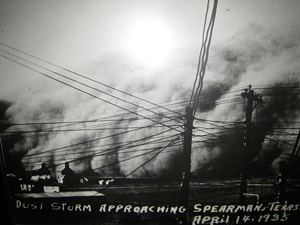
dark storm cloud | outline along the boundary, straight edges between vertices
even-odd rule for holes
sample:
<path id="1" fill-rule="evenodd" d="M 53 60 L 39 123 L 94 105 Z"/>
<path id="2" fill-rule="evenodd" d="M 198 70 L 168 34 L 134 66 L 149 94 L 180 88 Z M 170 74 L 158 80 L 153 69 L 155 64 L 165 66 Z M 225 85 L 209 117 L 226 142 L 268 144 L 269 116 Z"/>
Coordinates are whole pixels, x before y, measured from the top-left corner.
<path id="1" fill-rule="evenodd" d="M 253 173 L 259 171 L 257 166 L 267 173 L 274 173 L 278 168 L 278 162 L 286 157 L 292 150 L 282 143 L 290 141 L 294 136 L 280 135 L 274 131 L 278 128 L 284 133 L 290 133 L 294 127 L 293 122 L 299 121 L 299 87 L 300 79 L 299 72 L 300 68 L 296 58 L 299 58 L 299 40 L 288 34 L 284 34 L 255 24 L 252 24 L 238 33 L 221 48 L 212 50 L 207 79 L 202 94 L 198 111 L 198 118 L 222 121 L 232 121 L 241 122 L 245 120 L 244 105 L 243 101 L 226 105 L 216 104 L 219 99 L 233 98 L 231 94 L 221 94 L 225 91 L 234 91 L 252 84 L 256 92 L 261 93 L 265 102 L 256 107 L 257 113 L 253 112 L 253 122 L 256 116 L 259 123 L 252 126 L 252 148 L 249 160 L 252 164 Z M 197 142 L 194 146 L 193 169 L 201 172 L 217 176 L 238 176 L 241 169 L 240 163 L 242 156 L 244 128 L 240 126 L 232 129 L 224 134 L 220 133 L 214 142 L 197 148 Z M 234 96 L 241 99 L 242 90 Z M 203 123 L 196 121 L 196 125 L 204 127 Z M 290 122 L 289 125 L 282 125 L 282 122 Z M 278 141 L 269 141 L 276 138 Z M 203 170 L 199 170 L 203 165 Z M 207 141 L 204 137 L 203 141 Z"/>
<path id="2" fill-rule="evenodd" d="M 229 104 L 217 104 L 217 101 L 231 97 L 230 92 L 234 90 L 241 90 L 250 84 L 272 87 L 276 84 L 282 84 L 299 81 L 298 77 L 291 75 L 300 71 L 298 63 L 295 59 L 299 54 L 298 42 L 287 34 L 282 34 L 258 25 L 253 24 L 238 33 L 227 42 L 219 44 L 212 49 L 200 103 L 196 116 L 200 118 L 212 120 L 242 122 L 244 117 L 243 102 Z M 125 153 L 121 151 L 121 144 L 134 140 L 146 138 L 164 130 L 159 126 L 115 136 L 120 128 L 127 130 L 131 127 L 146 127 L 150 125 L 150 121 L 132 119 L 132 115 L 116 117 L 116 123 L 111 126 L 115 129 L 99 130 L 91 130 L 83 133 L 77 132 L 53 132 L 43 135 L 34 132 L 30 137 L 25 135 L 11 146 L 10 152 L 19 153 L 23 158 L 22 163 L 27 170 L 40 168 L 40 163 L 30 164 L 30 158 L 26 156 L 57 148 L 83 142 L 87 143 L 73 148 L 50 152 L 38 159 L 44 161 L 49 165 L 61 164 L 66 161 L 71 161 L 71 167 L 76 172 L 83 172 L 95 170 L 103 175 L 126 175 L 144 163 L 150 160 L 152 156 L 147 155 L 117 164 L 122 160 L 137 156 L 144 146 L 138 146 Z M 188 74 L 194 64 L 186 61 L 163 72 L 157 71 L 145 72 L 141 68 L 126 64 L 126 59 L 116 55 L 93 63 L 90 73 L 90 77 L 97 79 L 137 96 L 156 102 L 178 101 L 189 98 L 193 82 L 193 75 Z M 65 87 L 52 90 L 46 89 L 16 101 L 5 112 L 12 122 L 25 123 L 30 122 L 91 120 L 116 111 L 116 108 L 98 100 L 71 91 Z M 220 134 L 214 143 L 207 143 L 206 139 L 199 138 L 193 145 L 192 170 L 198 170 L 220 176 L 236 176 L 239 172 L 240 163 L 232 163 L 238 161 L 241 154 L 243 135 L 243 127 L 231 127 L 226 134 Z M 256 136 L 254 140 L 255 150 L 251 156 L 254 161 L 259 151 L 266 145 L 266 137 L 274 135 L 270 132 L 279 121 L 285 121 L 293 115 L 293 120 L 299 120 L 299 108 L 295 101 L 299 100 L 296 94 L 280 97 L 265 97 L 265 102 L 259 115 L 262 119 L 271 122 L 262 130 L 260 126 L 254 127 Z M 167 174 L 176 176 L 179 172 L 173 167 L 179 164 L 181 156 L 181 146 L 169 148 L 169 154 L 161 154 L 132 175 L 157 177 Z M 111 89 L 102 88 L 109 93 L 133 101 L 136 105 L 127 108 L 136 113 L 140 112 L 143 106 L 150 106 L 136 99 L 132 99 Z M 104 146 L 112 146 L 110 154 L 93 156 L 80 161 L 75 159 L 100 152 Z M 25 128 L 37 131 L 46 128 L 43 124 Z M 122 101 L 110 98 L 106 99 L 117 105 L 125 105 Z M 150 143 L 147 148 L 162 148 L 160 143 Z M 274 150 L 274 160 L 278 158 L 278 149 L 282 148 L 279 144 Z M 24 128 L 10 128 L 9 131 L 24 131 Z M 103 93 L 93 92 L 94 96 L 104 97 Z M 156 120 L 163 123 L 163 117 L 157 116 Z M 107 137 L 91 143 L 90 141 L 100 137 Z M 195 121 L 195 126 L 203 126 L 200 121 Z M 77 129 L 86 128 L 82 123 Z M 273 161 L 268 161 L 268 166 L 272 165 Z M 283 108 L 275 108 L 281 104 Z M 62 168 L 55 168 L 58 172 Z M 104 167 L 110 164 L 114 166 Z"/>
<path id="3" fill-rule="evenodd" d="M 0 131 L 3 131 L 9 127 L 8 116 L 7 118 L 6 112 L 11 105 L 12 103 L 7 101 L 1 100 L 0 101 L 0 125 L 1 123 L 0 127 Z"/>

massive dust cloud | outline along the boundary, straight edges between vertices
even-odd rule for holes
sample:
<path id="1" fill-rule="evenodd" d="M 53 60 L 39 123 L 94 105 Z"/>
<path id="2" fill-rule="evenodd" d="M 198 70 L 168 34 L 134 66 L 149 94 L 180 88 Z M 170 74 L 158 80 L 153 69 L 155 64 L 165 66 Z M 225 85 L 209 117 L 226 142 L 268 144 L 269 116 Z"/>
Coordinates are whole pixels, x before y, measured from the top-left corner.
<path id="1" fill-rule="evenodd" d="M 47 83 L 38 83 L 36 89 L 28 97 L 16 90 L 11 91 L 16 97 L 12 100 L 2 99 L 1 122 L 7 124 L 0 129 L 5 134 L 2 141 L 12 163 L 8 167 L 11 173 L 22 169 L 28 171 L 39 169 L 42 162 L 46 163 L 54 173 L 61 171 L 65 162 L 69 161 L 72 169 L 78 173 L 93 172 L 102 176 L 125 176 L 145 163 L 145 165 L 133 173 L 130 177 L 177 177 L 180 172 L 180 160 L 182 149 L 181 139 L 176 141 L 155 157 L 156 151 L 151 154 L 142 154 L 157 148 L 162 148 L 177 137 L 182 131 L 184 110 L 190 97 L 197 62 L 192 59 L 184 59 L 163 71 L 143 71 L 143 68 L 128 65 L 119 58 L 113 67 L 109 62 L 114 60 L 110 58 L 92 64 L 91 71 L 87 76 L 149 101 L 169 107 L 167 103 L 182 102 L 173 109 L 179 111 L 175 114 L 114 90 L 89 82 L 94 87 L 135 104 L 128 104 L 95 91 L 91 94 L 116 104 L 112 105 L 60 84 L 55 85 L 49 80 L 50 89 Z M 194 123 L 195 127 L 192 150 L 192 169 L 194 176 L 234 177 L 240 174 L 240 159 L 243 146 L 243 123 L 245 119 L 244 102 L 240 94 L 251 84 L 257 93 L 263 96 L 264 103 L 260 104 L 253 113 L 253 121 L 265 122 L 253 125 L 253 151 L 251 155 L 252 165 L 258 167 L 267 174 L 273 174 L 278 168 L 278 162 L 291 152 L 283 143 L 287 141 L 293 142 L 294 136 L 286 136 L 299 120 L 299 41 L 296 37 L 263 27 L 252 23 L 225 43 L 212 44 L 207 70 L 204 81 L 204 87 Z M 233 123 L 227 127 L 222 126 L 216 127 L 206 121 L 229 121 Z M 282 135 L 275 132 L 273 128 L 281 128 Z M 221 104 L 234 97 L 239 100 Z M 157 114 L 144 110 L 151 107 Z M 118 108 L 114 105 L 127 108 L 130 112 Z M 210 136 L 202 130 L 216 134 Z M 140 114 L 152 120 L 139 117 Z M 165 137 L 165 142 L 158 140 Z M 170 117 L 174 119 L 167 123 Z M 158 122 L 154 127 L 153 121 Z"/>

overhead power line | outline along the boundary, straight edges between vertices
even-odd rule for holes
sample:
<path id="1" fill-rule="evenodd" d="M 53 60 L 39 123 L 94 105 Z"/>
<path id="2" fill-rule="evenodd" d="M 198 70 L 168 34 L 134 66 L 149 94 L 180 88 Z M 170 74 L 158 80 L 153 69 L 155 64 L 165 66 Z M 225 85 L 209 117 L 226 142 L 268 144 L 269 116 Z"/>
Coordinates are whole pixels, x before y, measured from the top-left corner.
<path id="1" fill-rule="evenodd" d="M 126 134 L 135 131 L 152 127 L 154 125 L 147 125 L 149 126 L 141 127 L 127 131 L 117 133 L 109 135 L 108 135 L 94 139 L 78 143 L 73 144 L 66 146 L 61 147 L 52 149 L 37 153 L 33 154 L 31 154 L 24 156 L 24 158 L 29 157 L 35 155 L 42 154 L 47 152 L 51 152 L 63 149 L 67 149 L 67 148 L 81 145 L 90 143 L 104 139 L 109 138 L 116 136 Z M 166 132 L 165 130 L 164 132 Z"/>
<path id="2" fill-rule="evenodd" d="M 91 89 L 118 100 L 124 102 L 151 112 L 155 114 L 159 115 L 159 113 L 146 108 L 140 105 L 131 102 L 108 93 L 104 91 L 98 89 L 69 77 L 57 72 L 44 67 L 23 58 L 15 55 L 11 53 L 7 52 L 4 51 L 6 53 L 24 61 L 31 64 L 39 67 L 66 79 L 79 84 L 83 86 Z M 42 72 L 37 70 L 33 68 L 10 58 L 3 56 L 6 58 L 36 72 L 51 79 L 77 90 L 96 98 L 101 100 L 116 107 L 117 107 L 143 117 L 144 118 L 143 116 L 127 109 L 102 98 L 96 96 L 88 92 L 74 86 L 67 83 Z M 0 49 L 0 51 L 3 51 L 3 50 Z M 170 111 L 172 110 L 167 109 Z M 154 106 L 159 106 L 157 105 L 156 105 Z"/>
<path id="3" fill-rule="evenodd" d="M 53 129 L 58 129 L 69 131 L 75 130 L 78 125 L 82 126 L 86 124 L 100 124 L 98 125 L 104 128 L 111 129 L 111 127 L 116 127 L 116 122 L 119 126 L 123 123 L 135 122 L 137 121 L 146 120 L 143 118 L 139 118 L 136 116 L 132 117 L 129 113 L 120 113 L 118 114 L 108 115 L 100 118 L 88 120 L 80 121 L 67 121 L 57 122 L 59 121 L 53 122 L 38 122 L 32 123 L 34 122 L 24 123 L 10 123 L 6 121 L 2 123 L 0 121 L 0 128 L 1 125 L 5 126 L 9 125 L 9 127 L 24 126 L 32 126 L 32 131 L 25 133 L 24 129 L 18 128 L 6 129 L 6 131 L 3 131 L 1 135 L 3 137 L 9 137 L 22 135 L 22 137 L 30 138 L 31 137 L 35 138 L 44 136 L 49 134 Z M 177 105 L 182 105 L 182 101 L 173 103 L 169 103 L 166 105 L 173 107 Z M 171 126 L 175 126 L 179 127 L 180 125 L 169 125 Z M 155 125 L 155 127 L 162 126 L 160 125 Z M 50 127 L 47 125 L 56 125 Z M 67 126 L 70 129 L 66 130 Z M 143 110 L 138 110 L 141 111 Z"/>
<path id="4" fill-rule="evenodd" d="M 166 137 L 159 138 L 155 141 L 150 140 L 150 141 L 139 143 L 146 138 L 144 138 L 125 143 L 114 144 L 114 146 L 99 149 L 89 148 L 89 152 L 86 152 L 86 149 L 82 151 L 76 151 L 76 149 L 68 149 L 68 151 L 74 151 L 63 155 L 61 151 L 60 154 L 55 153 L 55 157 L 62 156 L 62 159 L 57 158 L 56 161 L 61 161 L 76 162 L 97 157 L 102 156 L 119 155 L 131 153 L 142 152 L 156 149 L 159 147 L 142 147 L 149 145 L 158 144 L 160 145 L 170 141 L 170 138 L 174 138 L 177 134 L 175 135 L 170 135 Z M 41 162 L 42 159 L 52 158 L 52 155 L 48 155 L 44 156 L 34 156 L 27 160 L 24 164 L 31 164 L 37 162 L 39 158 Z M 152 136 L 158 136 L 160 137 L 162 133 L 159 133 Z M 50 167 L 56 167 L 62 164 L 57 164 Z"/>
<path id="5" fill-rule="evenodd" d="M 147 147 L 150 146 L 159 144 L 163 144 L 170 141 L 169 139 L 178 135 L 174 134 L 165 136 L 160 133 L 153 135 L 151 137 L 147 137 L 147 139 L 151 138 L 152 139 L 147 141 L 145 138 L 140 138 L 140 139 L 123 142 L 113 143 L 107 143 L 100 145 L 95 145 L 86 147 L 86 146 L 78 148 L 71 148 L 66 151 L 59 150 L 55 152 L 51 152 L 51 154 L 43 154 L 35 155 L 30 157 L 26 162 L 27 163 L 31 160 L 33 162 L 37 162 L 37 159 L 49 158 L 53 157 L 52 153 L 54 153 L 55 157 L 60 156 L 73 156 L 82 155 L 94 157 L 101 153 L 105 153 L 108 155 L 116 152 L 114 151 L 118 149 L 118 154 L 125 154 L 129 152 L 141 151 L 150 150 L 155 147 Z M 86 154 L 90 152 L 94 152 L 91 156 Z M 80 160 L 80 157 L 76 157 L 77 160 Z M 144 147 L 141 150 L 140 147 Z M 167 133 L 167 131 L 163 133 Z M 86 151 L 89 150 L 89 152 Z"/>
<path id="6" fill-rule="evenodd" d="M 104 83 L 88 77 L 73 71 L 65 68 L 61 66 L 56 65 L 45 60 L 44 60 L 32 55 L 25 52 L 12 47 L 3 43 L 0 43 L 0 45 L 2 45 L 9 48 L 26 55 L 43 62 L 53 66 L 61 69 L 77 76 L 83 78 L 101 85 L 116 91 L 126 95 L 142 101 L 150 104 L 163 109 L 174 113 L 178 113 L 178 115 L 183 115 L 171 110 L 170 109 L 157 104 L 145 99 L 134 95 L 116 88 L 111 86 Z M 6 51 L 5 51 L 6 53 L 10 54 L 12 54 Z M 1 51 L 3 51 L 2 49 Z"/>
<path id="7" fill-rule="evenodd" d="M 143 166 L 148 163 L 168 147 L 170 147 L 173 142 L 177 140 L 180 136 L 180 135 L 177 137 L 166 146 L 162 148 L 160 147 L 157 148 L 151 151 L 137 155 L 121 160 L 120 159 L 117 163 L 113 163 L 96 168 L 92 169 L 95 170 L 97 170 L 114 165 L 116 165 L 123 162 L 136 158 L 142 156 L 150 154 L 155 152 L 159 150 L 160 150 L 157 154 L 145 163 L 141 166 L 140 166 L 133 171 L 129 174 L 125 175 L 125 177 L 124 178 L 128 176 L 136 171 Z"/>
<path id="8" fill-rule="evenodd" d="M 103 98 L 101 98 L 95 95 L 81 89 L 65 82 L 51 76 L 35 69 L 31 67 L 17 61 L 2 54 L 0 54 L 3 57 L 16 63 L 25 67 L 42 75 L 58 82 L 74 89 L 81 92 L 94 98 L 102 101 L 106 103 L 114 106 L 121 109 L 136 115 L 149 120 L 155 123 L 160 124 L 169 128 L 174 129 L 174 128 L 169 127 L 169 126 L 158 121 L 156 121 L 148 117 L 142 115 L 117 104 L 107 100 Z M 71 79 L 70 79 L 76 82 L 78 81 Z M 91 87 L 89 87 L 93 89 L 95 88 Z M 117 98 L 116 96 L 116 98 L 120 100 L 120 98 Z M 54 72 L 57 74 L 59 73 Z M 77 82 L 79 83 L 81 83 L 82 82 Z M 130 102 L 125 101 L 128 103 Z M 139 106 L 139 107 L 143 108 L 140 106 Z M 160 114 L 158 113 L 157 113 L 158 115 Z M 174 120 L 173 117 L 172 120 Z"/>
<path id="9" fill-rule="evenodd" d="M 161 153 L 168 147 L 172 145 L 173 143 L 174 142 L 180 138 L 182 136 L 180 135 L 178 136 L 167 145 L 161 149 L 161 150 L 148 160 L 132 171 L 124 176 L 123 178 L 125 178 L 129 176 L 138 170 L 145 165 L 151 161 Z"/>
<path id="10" fill-rule="evenodd" d="M 200 97 L 203 87 L 203 80 L 205 75 L 207 62 L 208 62 L 209 51 L 210 47 L 215 20 L 217 8 L 218 0 L 214 0 L 214 3 L 212 11 L 211 16 L 207 29 L 206 28 L 207 19 L 208 15 L 209 7 L 209 0 L 207 3 L 207 7 L 205 15 L 204 26 L 202 36 L 202 43 L 199 56 L 197 70 L 196 77 L 194 83 L 192 92 L 189 105 L 193 110 L 193 115 L 195 115 Z"/>

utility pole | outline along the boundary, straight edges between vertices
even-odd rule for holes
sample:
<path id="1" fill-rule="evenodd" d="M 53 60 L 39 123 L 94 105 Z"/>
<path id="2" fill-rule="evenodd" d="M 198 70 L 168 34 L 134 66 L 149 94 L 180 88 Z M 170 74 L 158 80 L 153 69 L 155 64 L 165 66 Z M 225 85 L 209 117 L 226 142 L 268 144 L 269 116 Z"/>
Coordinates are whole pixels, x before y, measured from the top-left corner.
<path id="1" fill-rule="evenodd" d="M 241 94 L 244 99 L 247 99 L 246 112 L 245 132 L 244 141 L 244 146 L 242 156 L 242 166 L 241 177 L 240 194 L 239 196 L 240 204 L 245 204 L 247 188 L 247 178 L 248 174 L 249 158 L 252 148 L 251 150 L 251 135 L 252 117 L 252 113 L 257 104 L 263 102 L 261 95 L 255 94 L 254 95 L 254 90 L 251 89 L 251 85 L 249 85 L 249 89 L 245 89 L 245 92 Z M 252 105 L 255 103 L 255 106 Z"/>
<path id="2" fill-rule="evenodd" d="M 279 162 L 280 170 L 278 176 L 278 186 L 277 195 L 277 199 L 281 204 L 285 204 L 284 203 L 286 199 L 286 195 L 287 179 L 287 165 L 288 165 L 286 161 L 281 161 Z"/>
<path id="3" fill-rule="evenodd" d="M 183 153 L 183 161 L 182 168 L 183 166 L 182 175 L 182 179 L 180 197 L 180 202 L 181 206 L 184 206 L 186 210 L 183 214 L 181 219 L 182 225 L 186 225 L 187 223 L 187 214 L 188 206 L 189 190 L 190 182 L 191 154 L 192 138 L 193 122 L 194 119 L 193 114 L 193 110 L 192 108 L 188 106 L 185 111 L 186 112 L 185 119 L 185 130 L 184 134 Z"/>
<path id="4" fill-rule="evenodd" d="M 1 186 L 3 185 L 3 186 L 5 190 L 3 194 L 4 196 L 2 196 L 2 192 L 1 194 L 1 198 L 3 197 L 4 203 L 0 202 L 5 206 L 9 206 L 7 207 L 8 208 L 4 207 L 5 209 L 4 213 L 8 213 L 8 215 L 6 214 L 4 218 L 6 217 L 8 218 L 9 216 L 9 224 L 15 224 L 16 222 L 13 216 L 13 207 L 10 201 L 10 197 L 11 195 L 7 178 L 6 164 L 5 163 L 4 151 L 1 136 L 0 139 L 0 148 L 1 152 L 0 159 L 0 164 Z"/>

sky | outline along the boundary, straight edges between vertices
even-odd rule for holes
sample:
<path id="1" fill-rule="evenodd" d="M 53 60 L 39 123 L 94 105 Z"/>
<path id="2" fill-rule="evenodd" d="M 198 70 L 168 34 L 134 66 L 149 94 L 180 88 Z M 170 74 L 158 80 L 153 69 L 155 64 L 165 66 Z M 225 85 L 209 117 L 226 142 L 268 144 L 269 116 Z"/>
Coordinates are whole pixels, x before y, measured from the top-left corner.
<path id="1" fill-rule="evenodd" d="M 123 91 L 158 104 L 164 104 L 189 99 L 197 68 L 207 1 L 192 1 L 170 0 L 148 1 L 138 0 L 116 1 L 93 0 L 89 1 L 27 0 L 0 0 L 0 66 L 0 101 L 4 101 L 1 120 L 13 123 L 21 123 L 59 121 L 77 121 L 94 119 L 109 113 L 119 113 L 123 110 L 107 102 L 112 102 L 117 105 L 134 111 L 150 105 L 108 88 L 66 72 L 64 68 Z M 205 76 L 203 94 L 209 94 L 243 90 L 251 84 L 255 88 L 271 86 L 284 82 L 289 85 L 299 82 L 300 2 L 296 0 L 242 0 L 225 0 L 218 3 L 215 23 L 207 68 Z M 50 132 L 45 136 L 23 137 L 14 141 L 8 148 L 12 154 L 18 154 L 25 169 L 37 169 L 40 163 L 30 164 L 24 156 L 50 149 L 85 141 L 116 132 L 114 129 L 101 132 Z M 240 121 L 243 116 L 242 105 L 217 105 L 215 101 L 230 98 L 229 94 L 222 94 L 220 98 L 211 100 L 205 108 L 200 110 L 198 117 L 213 120 L 229 120 Z M 196 170 L 221 156 L 224 150 L 221 146 L 205 147 L 200 151 L 193 151 L 192 169 Z M 137 176 L 156 175 L 170 168 L 164 164 L 177 163 L 177 155 L 156 157 L 153 164 L 136 172 Z M 70 164 L 80 173 L 88 168 L 99 168 L 107 162 L 119 161 L 138 153 L 127 153 L 121 157 L 116 149 L 115 155 L 109 157 L 99 156 L 85 163 Z M 74 79 L 94 87 L 88 95 L 42 74 L 50 71 L 70 76 Z M 149 132 L 133 132 L 97 144 L 102 145 L 124 143 L 137 137 L 141 138 L 163 130 L 155 128 Z M 127 161 L 116 168 L 117 173 L 125 175 L 151 158 L 147 156 L 135 161 Z M 103 93 L 96 92 L 95 88 L 135 103 L 129 106 L 107 96 L 104 101 L 94 97 L 102 98 Z M 54 154 L 41 159 L 50 164 L 71 160 Z M 21 57 L 40 66 L 40 68 L 22 61 L 25 65 L 30 65 L 31 69 L 7 59 L 3 55 L 19 62 Z M 147 126 L 149 122 L 131 122 L 123 125 L 123 129 L 136 126 Z M 21 131 L 28 128 L 12 126 L 5 131 Z M 76 84 L 52 73 L 53 77 L 61 79 L 68 84 Z M 299 110 L 292 111 L 295 121 L 299 120 Z M 271 133 L 265 133 L 262 143 L 266 143 L 265 137 Z M 211 10 L 214 1 L 210 1 L 209 9 Z M 77 88 L 86 91 L 80 84 Z M 107 171 L 101 172 L 107 175 L 112 175 Z M 264 105 L 271 106 L 271 100 Z M 36 73 L 33 68 L 41 71 Z M 93 148 L 87 144 L 86 148 Z"/>

